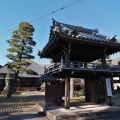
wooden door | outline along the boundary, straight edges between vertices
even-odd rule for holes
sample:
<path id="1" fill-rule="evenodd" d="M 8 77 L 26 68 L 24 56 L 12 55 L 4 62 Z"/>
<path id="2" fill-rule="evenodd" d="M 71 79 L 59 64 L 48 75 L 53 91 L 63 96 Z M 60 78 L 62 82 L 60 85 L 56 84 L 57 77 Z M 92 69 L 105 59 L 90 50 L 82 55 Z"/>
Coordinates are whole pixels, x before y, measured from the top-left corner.
<path id="1" fill-rule="evenodd" d="M 52 106 L 56 105 L 57 99 L 57 89 L 56 85 L 50 85 L 46 84 L 45 93 L 45 101 L 46 107 L 51 106 Z"/>
<path id="2" fill-rule="evenodd" d="M 106 103 L 106 88 L 105 79 L 99 79 L 97 83 L 98 89 L 98 94 L 97 92 L 98 96 L 97 94 L 98 99 L 98 103 Z"/>

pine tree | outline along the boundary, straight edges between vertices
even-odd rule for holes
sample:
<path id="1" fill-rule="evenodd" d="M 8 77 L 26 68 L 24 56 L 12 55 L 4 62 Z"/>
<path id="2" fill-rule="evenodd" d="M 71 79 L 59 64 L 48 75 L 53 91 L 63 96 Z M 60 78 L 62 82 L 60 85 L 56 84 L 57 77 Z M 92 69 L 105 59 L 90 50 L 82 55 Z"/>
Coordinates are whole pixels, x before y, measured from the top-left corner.
<path id="1" fill-rule="evenodd" d="M 11 98 L 11 96 L 13 92 L 15 85 L 17 79 L 20 72 L 21 73 L 26 72 L 28 74 L 36 74 L 35 72 L 29 69 L 26 68 L 31 64 L 24 59 L 34 59 L 34 57 L 35 56 L 31 55 L 33 51 L 33 46 L 37 45 L 36 44 L 36 43 L 33 39 L 32 37 L 33 33 L 35 30 L 31 24 L 27 22 L 21 22 L 18 27 L 18 29 L 13 31 L 13 34 L 10 40 L 7 40 L 8 44 L 9 44 L 10 48 L 6 49 L 9 51 L 9 54 L 5 55 L 12 61 L 10 62 L 8 62 L 8 68 L 15 73 L 14 77 L 14 81 L 13 79 L 12 84 L 8 92 L 7 97 L 7 98 Z"/>

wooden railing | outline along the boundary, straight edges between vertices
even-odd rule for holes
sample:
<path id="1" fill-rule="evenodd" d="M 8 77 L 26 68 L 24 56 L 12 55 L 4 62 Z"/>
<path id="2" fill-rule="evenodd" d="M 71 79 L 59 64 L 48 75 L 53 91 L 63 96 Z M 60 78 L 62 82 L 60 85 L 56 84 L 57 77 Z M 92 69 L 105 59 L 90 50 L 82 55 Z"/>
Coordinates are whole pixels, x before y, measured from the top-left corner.
<path id="1" fill-rule="evenodd" d="M 7 103 L 0 103 L 0 113 L 7 112 L 21 112 L 22 110 L 22 100 L 21 102 Z"/>
<path id="2" fill-rule="evenodd" d="M 105 69 L 116 70 L 120 70 L 120 66 L 118 65 L 107 65 L 109 64 L 104 65 L 95 63 L 91 63 L 81 62 L 72 61 L 68 62 L 64 62 L 63 64 L 63 68 L 66 67 L 74 68 L 83 69 Z"/>
<path id="3" fill-rule="evenodd" d="M 60 63 L 56 63 L 47 68 L 45 68 L 45 73 L 46 73 L 58 70 L 60 67 L 61 69 L 61 64 Z"/>
<path id="4" fill-rule="evenodd" d="M 93 70 L 97 71 L 101 70 L 99 71 L 103 70 L 118 71 L 120 71 L 120 66 L 118 65 L 106 65 L 108 64 L 104 65 L 103 65 L 95 63 L 88 63 L 84 62 L 70 61 L 62 61 L 64 62 L 60 63 L 61 62 L 54 64 L 51 66 L 47 68 L 46 67 L 45 73 L 47 73 L 52 72 L 57 70 L 57 71 L 61 69 L 70 69 L 85 70 Z"/>

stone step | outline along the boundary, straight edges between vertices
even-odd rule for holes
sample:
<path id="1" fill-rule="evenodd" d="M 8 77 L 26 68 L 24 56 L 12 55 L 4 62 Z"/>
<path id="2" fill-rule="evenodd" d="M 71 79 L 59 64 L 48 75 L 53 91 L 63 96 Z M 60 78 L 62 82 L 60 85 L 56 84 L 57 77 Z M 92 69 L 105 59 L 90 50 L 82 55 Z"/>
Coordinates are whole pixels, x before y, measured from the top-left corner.
<path id="1" fill-rule="evenodd" d="M 35 107 L 40 111 L 38 112 L 42 112 L 45 113 L 45 103 L 43 102 L 38 102 L 40 103 L 36 103 Z"/>
<path id="2" fill-rule="evenodd" d="M 120 111 L 103 111 L 101 112 L 96 112 L 82 113 L 77 113 L 79 112 L 72 114 L 68 114 L 57 116 L 53 116 L 52 118 L 52 114 L 51 116 L 49 112 L 49 117 L 47 117 L 51 119 L 49 120 L 120 120 Z"/>

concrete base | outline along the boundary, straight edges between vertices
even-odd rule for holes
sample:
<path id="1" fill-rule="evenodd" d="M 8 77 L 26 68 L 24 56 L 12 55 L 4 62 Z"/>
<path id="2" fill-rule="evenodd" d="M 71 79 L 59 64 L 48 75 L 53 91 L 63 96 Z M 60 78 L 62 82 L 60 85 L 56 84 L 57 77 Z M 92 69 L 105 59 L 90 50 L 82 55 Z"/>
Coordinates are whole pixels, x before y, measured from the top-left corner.
<path id="1" fill-rule="evenodd" d="M 8 89 L 4 89 L 1 91 L 1 95 L 7 95 L 8 91 Z"/>
<path id="2" fill-rule="evenodd" d="M 46 111 L 45 107 L 45 103 L 43 102 L 38 102 L 40 103 L 36 103 L 35 107 L 40 111 L 38 112 L 42 112 L 45 113 Z"/>
<path id="3" fill-rule="evenodd" d="M 48 107 L 47 108 L 45 111 L 44 103 L 38 103 L 37 105 L 36 103 L 36 108 L 40 111 L 46 113 L 46 117 L 50 120 L 67 120 L 65 119 L 74 120 L 99 120 L 97 119 L 104 120 L 120 120 L 120 107 L 116 107 L 104 105 L 105 104 L 101 105 L 94 105 L 86 104 L 82 104 L 78 106 L 70 107 L 70 109 L 66 109 L 62 107 L 58 106 L 54 106 Z"/>
<path id="4" fill-rule="evenodd" d="M 50 120 L 67 120 L 65 119 L 74 120 L 95 120 L 99 119 L 114 120 L 111 118 L 115 118 L 115 120 L 119 120 L 120 119 L 119 115 L 120 113 L 120 108 L 118 107 L 112 107 L 104 105 L 86 105 L 82 106 L 70 107 L 71 108 L 67 110 L 63 108 L 60 108 L 52 110 L 47 110 L 46 115 L 46 117 Z M 119 119 L 116 119 L 116 117 L 119 118 Z"/>

